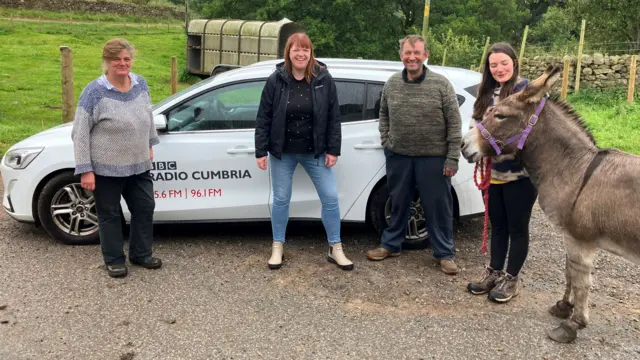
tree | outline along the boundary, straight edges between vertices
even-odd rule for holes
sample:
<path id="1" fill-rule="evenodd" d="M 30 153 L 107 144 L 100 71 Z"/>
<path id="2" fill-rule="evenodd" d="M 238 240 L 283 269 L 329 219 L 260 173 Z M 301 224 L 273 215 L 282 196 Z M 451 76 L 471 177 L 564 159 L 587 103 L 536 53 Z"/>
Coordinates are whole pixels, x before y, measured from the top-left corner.
<path id="1" fill-rule="evenodd" d="M 604 45 L 611 50 L 623 50 L 640 49 L 640 1 L 636 0 L 567 0 L 567 9 L 575 21 L 579 22 L 584 18 L 587 22 L 587 36 L 591 43 L 609 43 Z M 619 44 L 626 42 L 628 44 Z"/>
<path id="2" fill-rule="evenodd" d="M 311 2 L 304 0 L 249 0 L 241 2 L 234 0 L 219 0 L 214 2 L 206 2 L 201 13 L 208 18 L 232 18 L 271 21 L 278 21 L 285 17 L 303 25 L 313 41 L 317 55 L 327 57 L 359 57 L 377 59 L 397 59 L 397 39 L 402 33 L 402 18 L 398 16 L 392 3 L 384 0 L 318 0 Z"/>

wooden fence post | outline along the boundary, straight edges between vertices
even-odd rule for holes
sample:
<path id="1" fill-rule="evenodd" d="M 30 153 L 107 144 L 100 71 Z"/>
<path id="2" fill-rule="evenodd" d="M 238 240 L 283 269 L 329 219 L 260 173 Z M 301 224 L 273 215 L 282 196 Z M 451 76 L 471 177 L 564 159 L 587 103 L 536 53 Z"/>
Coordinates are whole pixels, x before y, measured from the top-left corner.
<path id="1" fill-rule="evenodd" d="M 69 27 L 70 34 L 72 34 L 72 28 L 73 22 L 73 18 L 70 18 Z"/>
<path id="2" fill-rule="evenodd" d="M 576 67 L 575 84 L 574 94 L 579 92 L 580 84 L 581 67 L 583 47 L 584 47 L 584 40 L 586 24 L 586 20 L 582 19 L 580 38 Z"/>
<path id="3" fill-rule="evenodd" d="M 521 45 L 520 50 L 518 61 L 518 65 L 520 66 L 522 65 L 522 61 L 524 54 L 526 43 L 526 42 L 527 37 L 529 28 L 528 24 L 525 28 Z"/>
<path id="4" fill-rule="evenodd" d="M 488 51 L 490 42 L 490 37 L 487 37 L 484 48 L 482 56 L 478 70 L 479 72 L 483 72 L 484 68 L 484 63 L 487 56 Z"/>
<path id="5" fill-rule="evenodd" d="M 445 66 L 447 53 L 447 48 L 445 48 L 444 51 L 442 62 L 442 66 Z"/>
<path id="6" fill-rule="evenodd" d="M 561 93 L 561 98 L 563 101 L 566 100 L 568 91 L 569 74 L 570 64 L 570 59 L 566 58 L 564 61 L 563 75 Z"/>
<path id="7" fill-rule="evenodd" d="M 631 59 L 630 68 L 629 86 L 628 89 L 628 101 L 630 102 L 634 102 L 635 84 L 636 74 L 637 64 L 636 66 L 637 59 L 637 55 L 632 55 Z"/>
<path id="8" fill-rule="evenodd" d="M 62 95 L 62 118 L 63 122 L 71 122 L 74 117 L 74 77 L 73 73 L 72 50 L 67 46 L 60 46 L 61 58 L 61 75 Z"/>
<path id="9" fill-rule="evenodd" d="M 171 61 L 171 89 L 173 95 L 177 92 L 177 58 L 176 56 L 172 56 Z"/>
<path id="10" fill-rule="evenodd" d="M 38 21 L 38 33 L 42 32 L 41 31 L 41 16 L 39 16 Z"/>

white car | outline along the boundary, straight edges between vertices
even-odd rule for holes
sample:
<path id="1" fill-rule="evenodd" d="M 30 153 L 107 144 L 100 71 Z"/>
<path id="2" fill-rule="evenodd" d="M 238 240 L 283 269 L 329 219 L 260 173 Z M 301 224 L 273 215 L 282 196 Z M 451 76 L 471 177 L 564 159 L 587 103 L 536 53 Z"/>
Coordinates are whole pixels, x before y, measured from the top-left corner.
<path id="1" fill-rule="evenodd" d="M 153 106 L 154 119 L 161 143 L 154 148 L 153 176 L 156 203 L 154 223 L 266 221 L 270 220 L 271 188 L 269 172 L 258 169 L 254 154 L 254 129 L 261 91 L 267 78 L 280 60 L 272 60 L 221 72 L 163 100 Z M 99 241 L 95 203 L 92 194 L 80 188 L 79 176 L 73 176 L 74 158 L 70 124 L 64 124 L 36 134 L 12 146 L 2 159 L 0 170 L 4 184 L 3 209 L 17 221 L 41 224 L 55 239 L 67 244 L 87 244 Z M 346 59 L 318 59 L 326 64 L 336 83 L 340 105 L 342 125 L 342 153 L 335 168 L 339 194 L 341 217 L 344 222 L 368 222 L 380 233 L 387 225 L 390 209 L 385 173 L 385 162 L 378 130 L 379 101 L 384 83 L 394 73 L 403 69 L 402 62 Z M 460 160 L 458 174 L 452 178 L 455 218 L 481 214 L 484 210 L 481 194 L 473 182 L 473 165 Z M 462 128 L 466 133 L 481 74 L 469 70 L 429 65 L 430 70 L 448 77 L 458 96 L 463 123 Z M 304 171 L 300 169 L 295 174 L 290 210 L 291 219 L 320 219 L 321 205 L 312 183 Z M 425 246 L 428 235 L 417 195 L 411 213 L 405 248 Z M 125 221 L 130 222 L 130 213 L 123 199 L 121 205 Z"/>

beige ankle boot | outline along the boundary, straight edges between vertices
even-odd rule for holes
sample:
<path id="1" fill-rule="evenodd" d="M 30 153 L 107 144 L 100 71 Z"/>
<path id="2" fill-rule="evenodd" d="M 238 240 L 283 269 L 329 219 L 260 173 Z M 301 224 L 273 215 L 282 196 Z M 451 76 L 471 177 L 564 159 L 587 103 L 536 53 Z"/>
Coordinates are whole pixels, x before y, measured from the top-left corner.
<path id="1" fill-rule="evenodd" d="M 271 257 L 268 261 L 268 265 L 270 269 L 279 269 L 281 266 L 284 259 L 283 248 L 283 243 L 279 242 L 273 242 L 272 247 L 272 253 Z"/>
<path id="2" fill-rule="evenodd" d="M 353 270 L 353 263 L 345 255 L 343 251 L 342 245 L 341 243 L 337 243 L 330 247 L 328 255 L 328 261 L 334 263 L 343 270 Z"/>

